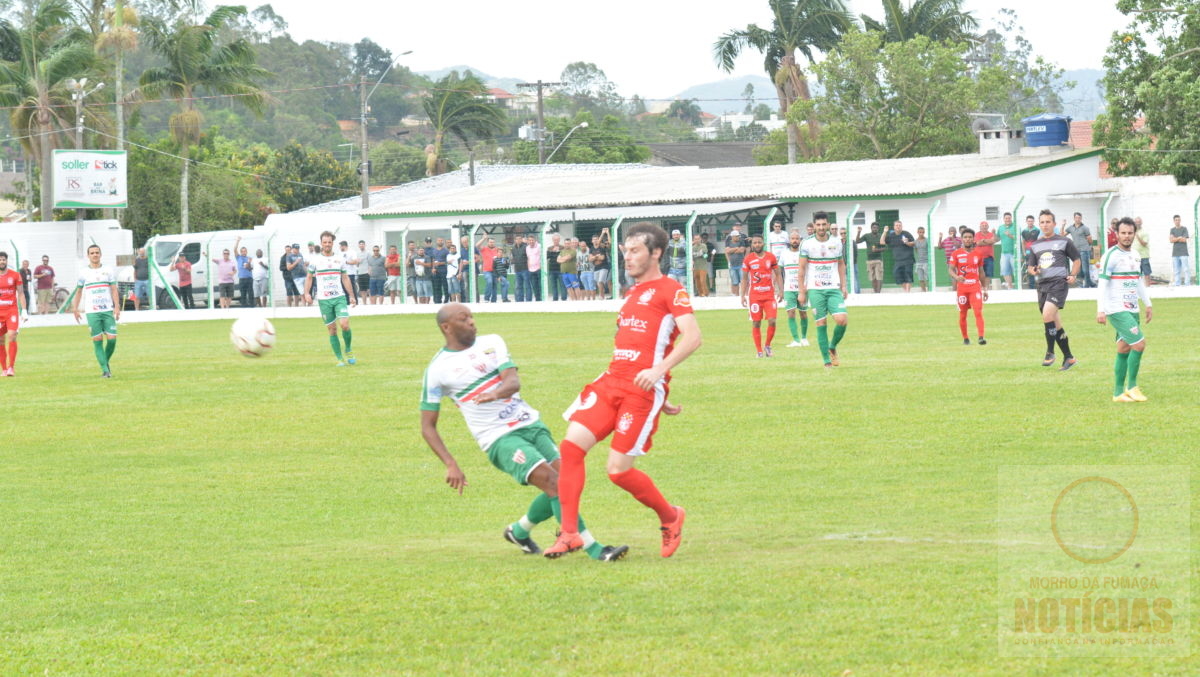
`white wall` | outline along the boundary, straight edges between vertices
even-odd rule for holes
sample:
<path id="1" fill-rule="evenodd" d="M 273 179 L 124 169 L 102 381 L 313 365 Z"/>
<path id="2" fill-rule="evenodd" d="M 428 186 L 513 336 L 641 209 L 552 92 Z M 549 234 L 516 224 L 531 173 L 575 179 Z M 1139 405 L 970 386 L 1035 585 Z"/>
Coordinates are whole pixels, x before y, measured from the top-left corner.
<path id="1" fill-rule="evenodd" d="M 20 266 L 20 259 L 29 260 L 31 270 L 40 265 L 42 255 L 48 255 L 56 274 L 55 285 L 73 289 L 77 281 L 79 272 L 86 263 L 86 259 L 76 256 L 75 221 L 59 221 L 54 222 L 36 222 L 0 223 L 0 249 L 9 253 L 9 266 L 15 270 Z M 101 247 L 103 264 L 117 269 L 117 256 L 133 254 L 132 232 L 121 228 L 117 220 L 91 220 L 83 222 L 85 246 L 95 243 Z"/>
<path id="2" fill-rule="evenodd" d="M 1171 243 L 1167 240 L 1172 223 L 1172 216 L 1178 213 L 1181 217 L 1181 224 L 1188 229 L 1191 240 L 1189 244 L 1191 256 L 1196 257 L 1197 233 L 1195 206 L 1200 196 L 1200 186 L 1178 186 L 1171 176 L 1114 178 L 1118 194 L 1109 206 L 1110 217 L 1141 217 L 1145 228 L 1150 236 L 1150 251 L 1151 265 L 1154 277 L 1170 280 L 1171 274 Z"/>

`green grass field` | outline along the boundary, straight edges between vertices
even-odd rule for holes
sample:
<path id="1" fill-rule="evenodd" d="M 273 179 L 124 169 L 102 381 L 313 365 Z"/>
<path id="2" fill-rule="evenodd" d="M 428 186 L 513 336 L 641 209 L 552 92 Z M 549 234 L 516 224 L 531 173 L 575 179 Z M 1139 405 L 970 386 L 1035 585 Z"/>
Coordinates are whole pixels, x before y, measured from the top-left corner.
<path id="1" fill-rule="evenodd" d="M 663 419 L 652 454 L 638 463 L 690 517 L 676 557 L 662 561 L 655 516 L 606 479 L 602 453 L 591 455 L 583 512 L 600 541 L 631 546 L 628 560 L 602 565 L 580 554 L 556 561 L 521 555 L 500 536 L 534 496 L 489 465 L 451 406 L 444 407 L 440 429 L 471 483 L 462 497 L 445 487 L 443 468 L 419 437 L 417 400 L 422 369 L 442 341 L 431 316 L 355 318 L 356 367 L 336 370 L 318 319 L 277 321 L 280 346 L 267 358 L 247 361 L 229 347 L 227 321 L 122 325 L 112 381 L 100 380 L 84 328 L 31 329 L 22 334 L 18 378 L 3 380 L 7 430 L 0 458 L 0 675 L 305 674 L 590 674 L 997 675 L 1198 674 L 1200 659 L 1002 659 L 997 649 L 997 471 L 1006 465 L 1181 465 L 1196 473 L 1197 301 L 1160 301 L 1140 379 L 1150 403 L 1111 404 L 1112 332 L 1095 324 L 1092 301 L 1069 304 L 1065 318 L 1080 366 L 1066 374 L 1037 366 L 1045 345 L 1033 304 L 992 306 L 987 313 L 990 345 L 963 347 L 952 308 L 854 308 L 838 371 L 824 374 L 816 347 L 791 349 L 782 319 L 776 359 L 756 361 L 743 312 L 702 312 L 705 346 L 675 372 L 671 399 L 686 408 L 681 416 Z M 524 397 L 541 410 L 556 437 L 566 428 L 559 414 L 608 361 L 614 321 L 610 313 L 477 315 L 480 333 L 502 333 L 520 367 Z M 533 533 L 544 547 L 554 540 L 546 523 Z M 1190 607 L 1180 614 L 1196 628 L 1197 613 Z"/>

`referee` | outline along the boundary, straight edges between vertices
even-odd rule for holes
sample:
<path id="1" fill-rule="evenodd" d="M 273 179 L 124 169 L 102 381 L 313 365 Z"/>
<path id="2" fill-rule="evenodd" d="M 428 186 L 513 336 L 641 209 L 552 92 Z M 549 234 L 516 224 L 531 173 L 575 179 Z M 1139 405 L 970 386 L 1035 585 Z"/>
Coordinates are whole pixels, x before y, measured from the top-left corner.
<path id="1" fill-rule="evenodd" d="M 1056 217 L 1054 213 L 1044 208 L 1039 214 L 1039 226 L 1042 236 L 1031 244 L 1027 256 L 1028 275 L 1037 279 L 1038 305 L 1044 325 L 1047 350 L 1042 363 L 1044 367 L 1052 366 L 1056 363 L 1055 344 L 1062 350 L 1064 359 L 1059 371 L 1066 371 L 1073 367 L 1077 362 L 1070 350 L 1067 333 L 1061 322 L 1060 311 L 1065 305 L 1069 286 L 1074 283 L 1081 266 L 1080 254 L 1070 239 L 1064 236 L 1055 234 Z"/>

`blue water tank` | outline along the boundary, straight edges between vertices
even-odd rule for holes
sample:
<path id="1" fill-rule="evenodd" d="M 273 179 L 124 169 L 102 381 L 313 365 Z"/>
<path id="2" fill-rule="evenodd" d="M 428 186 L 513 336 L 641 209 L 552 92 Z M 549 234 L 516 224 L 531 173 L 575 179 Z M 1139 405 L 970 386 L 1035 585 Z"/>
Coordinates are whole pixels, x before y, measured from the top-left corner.
<path id="1" fill-rule="evenodd" d="M 1071 117 L 1064 115 L 1047 113 L 1025 118 L 1022 121 L 1028 146 L 1033 147 L 1055 146 L 1067 144 L 1069 139 Z"/>

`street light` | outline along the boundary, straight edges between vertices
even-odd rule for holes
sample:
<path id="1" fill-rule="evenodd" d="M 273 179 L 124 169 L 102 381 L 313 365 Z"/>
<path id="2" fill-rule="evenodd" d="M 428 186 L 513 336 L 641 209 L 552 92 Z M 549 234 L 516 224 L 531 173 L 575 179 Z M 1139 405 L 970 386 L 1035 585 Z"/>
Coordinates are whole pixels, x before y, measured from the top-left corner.
<path id="1" fill-rule="evenodd" d="M 545 164 L 548 164 L 550 160 L 554 155 L 566 142 L 573 132 L 581 128 L 588 128 L 588 124 L 585 120 L 574 127 L 565 135 L 563 139 L 554 149 L 546 159 Z"/>
<path id="2" fill-rule="evenodd" d="M 71 93 L 72 98 L 75 104 L 76 123 L 75 146 L 77 150 L 83 148 L 83 131 L 84 127 L 83 104 L 86 97 L 100 90 L 106 85 L 101 81 L 91 88 L 87 90 L 87 78 L 81 78 L 77 80 L 69 77 L 64 83 Z M 78 257 L 83 257 L 85 252 L 82 222 L 83 218 L 83 208 L 76 208 L 75 212 L 76 218 L 76 248 Z"/>
<path id="3" fill-rule="evenodd" d="M 370 91 L 366 90 L 366 76 L 362 77 L 360 81 L 360 128 L 361 154 L 359 170 L 361 177 L 361 205 L 363 209 L 369 208 L 369 182 L 370 166 L 368 158 L 367 116 L 369 111 L 368 104 L 369 99 L 395 64 L 399 57 L 411 54 L 411 49 L 400 54 L 389 62 L 388 66 Z"/>

